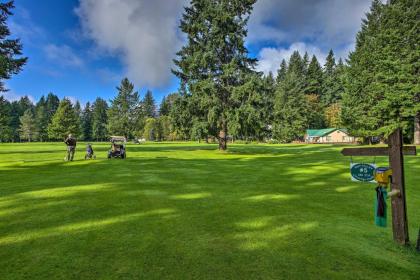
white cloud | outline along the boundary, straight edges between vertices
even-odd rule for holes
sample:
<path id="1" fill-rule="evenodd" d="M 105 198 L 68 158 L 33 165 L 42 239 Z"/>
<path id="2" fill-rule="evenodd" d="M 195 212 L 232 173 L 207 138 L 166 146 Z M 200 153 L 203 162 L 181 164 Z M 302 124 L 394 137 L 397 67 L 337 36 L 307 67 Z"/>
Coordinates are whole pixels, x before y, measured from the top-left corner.
<path id="1" fill-rule="evenodd" d="M 61 66 L 81 67 L 85 65 L 84 64 L 83 59 L 76 54 L 73 50 L 73 49 L 66 45 L 62 45 L 48 44 L 43 49 L 46 56 L 49 60 Z"/>
<path id="2" fill-rule="evenodd" d="M 12 90 L 8 90 L 10 91 L 0 93 L 4 98 L 11 102 L 16 101 L 17 101 L 22 98 L 22 97 L 27 96 L 31 102 L 35 104 L 35 98 L 32 96 L 28 94 L 23 94 L 17 93 Z M 11 88 L 7 86 L 6 84 L 6 88 Z"/>
<path id="3" fill-rule="evenodd" d="M 354 42 L 355 34 L 360 28 L 361 20 L 369 9 L 371 1 L 367 0 L 315 0 L 311 1 L 307 0 L 258 0 L 254 7 L 254 11 L 250 18 L 249 25 L 249 43 L 255 43 L 269 41 L 273 42 L 279 45 L 290 44 L 294 42 L 310 42 L 318 47 L 322 49 L 339 49 L 348 45 Z M 272 30 L 272 32 L 264 32 L 264 30 Z"/>
<path id="4" fill-rule="evenodd" d="M 315 54 L 320 62 L 324 65 L 326 55 L 330 49 L 334 50 L 336 58 L 346 59 L 350 51 L 354 49 L 355 36 L 360 28 L 362 19 L 369 10 L 371 0 L 312 0 L 258 0 L 249 21 L 249 35 L 246 43 L 258 46 L 271 46 L 261 48 L 258 55 L 259 63 L 257 69 L 266 73 L 272 71 L 275 75 L 282 59 L 288 60 L 293 51 L 298 50 L 302 56 L 306 50 L 310 55 Z"/>
<path id="5" fill-rule="evenodd" d="M 183 11 L 183 5 L 187 4 L 187 0 L 156 0 L 152 1 L 146 0 L 81 0 L 76 12 L 80 19 L 82 27 L 87 36 L 94 40 L 98 47 L 102 50 L 119 56 L 126 69 L 126 75 L 135 82 L 143 86 L 161 87 L 166 85 L 170 82 L 172 61 L 182 42 L 178 29 L 179 19 Z"/>
<path id="6" fill-rule="evenodd" d="M 296 42 L 291 45 L 287 48 L 265 48 L 261 49 L 258 55 L 258 60 L 259 60 L 257 68 L 258 71 L 261 71 L 267 74 L 271 71 L 275 76 L 277 73 L 277 71 L 283 59 L 284 58 L 287 62 L 294 51 L 298 51 L 302 56 L 306 51 L 310 55 L 310 59 L 314 54 L 318 59 L 321 64 L 324 64 L 326 59 L 327 53 L 323 52 L 317 47 L 313 45 L 302 43 L 304 42 Z"/>

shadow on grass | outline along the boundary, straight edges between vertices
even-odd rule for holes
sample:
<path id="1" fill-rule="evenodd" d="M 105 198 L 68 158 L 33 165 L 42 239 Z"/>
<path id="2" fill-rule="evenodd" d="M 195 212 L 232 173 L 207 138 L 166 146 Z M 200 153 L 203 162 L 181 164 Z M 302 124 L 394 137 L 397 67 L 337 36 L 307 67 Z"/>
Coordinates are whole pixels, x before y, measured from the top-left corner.
<path id="1" fill-rule="evenodd" d="M 234 157 L 211 159 L 185 159 L 171 158 L 172 147 L 153 150 L 146 146 L 139 146 L 138 151 L 155 151 L 160 153 L 143 158 L 132 158 L 122 161 L 113 160 L 79 161 L 71 163 L 57 162 L 11 166 L 9 171 L 0 170 L 0 264 L 6 274 L 20 278 L 29 275 L 38 278 L 57 275 L 72 276 L 76 278 L 105 278 L 111 274 L 117 277 L 134 278 L 139 275 L 151 278 L 163 278 L 173 274 L 176 278 L 241 279 L 248 278 L 277 279 L 279 275 L 294 279 L 351 277 L 356 278 L 373 278 L 377 276 L 395 277 L 399 275 L 414 276 L 416 272 L 415 257 L 406 252 L 403 261 L 392 245 L 384 243 L 382 248 L 369 244 L 372 239 L 379 244 L 385 240 L 376 230 L 369 230 L 371 205 L 362 202 L 371 191 L 353 188 L 344 175 L 347 171 L 346 161 L 335 150 L 328 148 L 323 152 L 311 147 L 272 148 L 258 147 L 249 153 L 261 153 L 261 157 L 249 158 L 239 156 L 248 154 L 245 148 L 232 146 L 230 152 Z M 195 146 L 183 151 L 197 151 Z M 336 187 L 350 187 L 339 192 Z M 281 157 L 270 156 L 280 153 Z"/>

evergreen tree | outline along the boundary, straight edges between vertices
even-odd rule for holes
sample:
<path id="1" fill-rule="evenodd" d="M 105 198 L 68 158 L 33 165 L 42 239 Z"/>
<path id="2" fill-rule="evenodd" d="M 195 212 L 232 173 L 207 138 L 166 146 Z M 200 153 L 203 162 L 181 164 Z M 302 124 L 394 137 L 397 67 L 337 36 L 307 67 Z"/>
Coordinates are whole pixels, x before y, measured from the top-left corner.
<path id="1" fill-rule="evenodd" d="M 323 73 L 322 68 L 317 59 L 315 55 L 313 55 L 310 63 L 308 67 L 308 70 L 306 76 L 306 80 L 307 84 L 305 89 L 305 93 L 308 94 L 314 94 L 318 96 L 319 98 L 321 97 L 323 80 Z"/>
<path id="2" fill-rule="evenodd" d="M 93 139 L 92 136 L 93 135 L 92 130 L 93 115 L 92 108 L 90 104 L 90 102 L 87 102 L 85 107 L 82 113 L 82 130 L 83 140 L 87 141 L 91 141 Z"/>
<path id="3" fill-rule="evenodd" d="M 249 78 L 247 80 L 242 86 L 238 86 L 233 92 L 232 98 L 236 103 L 235 105 L 236 109 L 229 115 L 229 127 L 230 135 L 240 139 L 251 140 L 262 140 L 267 134 L 267 121 L 271 117 L 264 107 L 266 105 L 271 106 L 267 99 L 270 98 L 268 90 L 271 90 L 265 86 L 271 81 L 265 81 L 258 73 L 253 75 L 249 74 Z"/>
<path id="4" fill-rule="evenodd" d="M 27 61 L 27 58 L 21 57 L 22 53 L 22 46 L 19 39 L 10 39 L 9 37 L 11 33 L 7 25 L 7 21 L 9 17 L 13 13 L 11 11 L 14 7 L 14 1 L 9 1 L 7 2 L 0 2 L 0 91 L 6 91 L 4 84 L 4 80 L 10 79 L 12 75 L 19 73 Z"/>
<path id="5" fill-rule="evenodd" d="M 156 107 L 155 100 L 154 100 L 152 92 L 149 90 L 148 90 L 145 95 L 143 100 L 142 103 L 143 108 L 144 116 L 148 118 L 152 118 L 156 117 Z"/>
<path id="6" fill-rule="evenodd" d="M 48 135 L 50 139 L 54 140 L 58 140 L 65 139 L 66 136 L 71 133 L 76 137 L 78 137 L 77 133 L 80 131 L 78 117 L 70 100 L 65 97 L 60 103 L 58 108 L 51 122 L 48 127 Z"/>
<path id="7" fill-rule="evenodd" d="M 0 98 L 0 142 L 7 142 L 12 140 L 13 138 L 12 134 L 11 121 L 11 116 L 10 118 L 11 112 L 11 104 L 5 99 L 3 95 L 1 95 Z"/>
<path id="8" fill-rule="evenodd" d="M 31 101 L 27 96 L 23 96 L 25 97 L 21 97 L 18 101 L 11 102 L 11 120 L 10 124 L 12 132 L 12 140 L 15 141 L 19 141 L 20 139 L 19 131 L 20 125 L 20 117 L 24 115 L 25 111 L 30 110 L 34 113 L 34 106 Z"/>
<path id="9" fill-rule="evenodd" d="M 139 111 L 140 105 L 139 100 L 139 96 L 138 92 L 134 92 L 134 85 L 126 78 L 122 80 L 121 85 L 117 88 L 118 94 L 111 102 L 111 106 L 108 111 L 108 129 L 111 134 L 124 136 L 129 139 L 134 135 L 138 127 L 139 120 L 140 116 Z"/>
<path id="10" fill-rule="evenodd" d="M 58 108 L 60 101 L 58 97 L 52 93 L 49 93 L 46 98 L 46 108 L 48 119 L 48 123 L 51 123 L 53 117 Z"/>
<path id="11" fill-rule="evenodd" d="M 178 94 L 176 99 L 174 97 L 174 102 L 171 108 L 170 113 L 170 117 L 173 127 L 174 131 L 174 135 L 175 135 L 177 139 L 187 140 L 190 136 L 193 123 L 192 124 L 194 117 L 193 106 L 192 107 L 193 102 L 189 101 L 193 98 L 191 96 L 183 95 L 183 96 Z"/>
<path id="12" fill-rule="evenodd" d="M 83 139 L 82 122 L 82 110 L 80 102 L 77 100 L 74 106 L 74 110 L 77 117 L 77 126 L 79 129 L 75 134 L 79 137 Z"/>
<path id="13" fill-rule="evenodd" d="M 343 99 L 342 113 L 344 122 L 353 133 L 361 136 L 388 135 L 398 128 L 405 130 L 412 127 L 413 120 L 420 110 L 419 93 L 418 87 L 420 56 L 418 49 L 418 43 L 420 39 L 420 33 L 418 19 L 420 12 L 419 0 L 393 0 L 390 5 L 384 5 L 378 0 L 374 0 L 371 9 L 363 23 L 361 31 L 357 34 L 355 51 L 351 53 L 348 61 L 349 65 L 346 71 L 345 95 Z"/>
<path id="14" fill-rule="evenodd" d="M 49 138 L 48 137 L 48 131 L 47 131 L 50 120 L 49 119 L 47 109 L 47 104 L 44 96 L 42 96 L 35 106 L 35 120 L 37 133 L 37 137 L 39 141 L 44 141 Z"/>
<path id="15" fill-rule="evenodd" d="M 19 136 L 18 131 L 20 124 L 20 118 L 23 114 L 20 109 L 19 102 L 17 101 L 12 101 L 10 105 L 10 121 L 11 137 L 11 141 L 16 142 L 14 141 L 19 141 Z"/>
<path id="16" fill-rule="evenodd" d="M 261 109 L 263 114 L 262 118 L 263 134 L 263 138 L 272 139 L 272 125 L 274 121 L 274 104 L 276 88 L 276 81 L 273 76 L 271 72 L 263 79 L 263 88 L 261 92 L 262 94 L 262 107 Z"/>
<path id="17" fill-rule="evenodd" d="M 168 101 L 167 102 L 166 97 L 165 95 L 162 99 L 162 100 L 159 107 L 159 116 L 165 116 L 169 115 L 170 109 Z"/>
<path id="18" fill-rule="evenodd" d="M 341 62 L 341 69 L 337 67 L 335 60 L 333 51 L 331 49 L 326 59 L 326 63 L 324 66 L 323 89 L 322 90 L 322 101 L 325 107 L 327 107 L 335 103 L 339 102 L 342 98 L 343 93 L 344 89 L 343 90 L 342 76 L 341 78 L 343 65 Z"/>
<path id="19" fill-rule="evenodd" d="M 294 51 L 291 56 L 289 61 L 287 73 L 292 73 L 296 74 L 297 77 L 295 77 L 303 82 L 304 82 L 305 68 L 305 63 L 300 54 L 298 51 Z"/>
<path id="20" fill-rule="evenodd" d="M 307 100 L 304 93 L 304 85 L 302 81 L 302 76 L 290 67 L 289 70 L 283 82 L 279 86 L 276 93 L 276 97 L 274 107 L 275 121 L 273 125 L 273 134 L 275 139 L 285 143 L 297 140 L 302 140 L 306 129 L 308 126 L 308 107 Z"/>
<path id="21" fill-rule="evenodd" d="M 181 21 L 180 28 L 188 37 L 187 43 L 178 53 L 175 62 L 177 69 L 173 71 L 182 82 L 182 94 L 194 96 L 193 101 L 198 101 L 194 105 L 200 108 L 200 112 L 206 112 L 206 121 L 210 127 L 214 126 L 218 129 L 214 136 L 219 139 L 219 149 L 223 150 L 227 149 L 228 120 L 235 112 L 237 104 L 242 104 L 234 97 L 242 97 L 238 95 L 234 96 L 233 91 L 244 84 L 255 64 L 255 60 L 249 58 L 244 40 L 247 34 L 246 25 L 255 0 L 247 0 L 239 1 L 235 0 L 213 1 L 191 0 L 190 6 L 186 8 Z"/>
<path id="22" fill-rule="evenodd" d="M 280 65 L 280 67 L 277 73 L 277 75 L 276 82 L 279 83 L 283 81 L 284 80 L 288 70 L 287 67 L 287 63 L 285 59 L 283 59 Z"/>
<path id="23" fill-rule="evenodd" d="M 105 140 L 108 136 L 107 126 L 108 122 L 107 109 L 108 111 L 108 105 L 106 101 L 100 98 L 97 98 L 93 104 L 92 107 L 92 138 L 96 140 L 96 141 Z"/>
<path id="24" fill-rule="evenodd" d="M 32 110 L 29 109 L 24 112 L 24 115 L 20 117 L 20 127 L 19 131 L 20 135 L 20 138 L 26 140 L 30 142 L 36 138 L 37 136 L 37 127 L 35 119 Z"/>
<path id="25" fill-rule="evenodd" d="M 324 66 L 324 72 L 326 76 L 330 76 L 334 74 L 335 69 L 336 65 L 334 53 L 332 49 L 331 48 L 327 56 L 325 65 Z"/>
<path id="26" fill-rule="evenodd" d="M 208 123 L 204 121 L 200 121 L 200 119 L 195 118 L 192 123 L 191 132 L 191 139 L 194 140 L 198 141 L 198 143 L 200 143 L 202 139 L 206 139 L 209 134 L 208 127 Z"/>
<path id="27" fill-rule="evenodd" d="M 177 93 L 173 93 L 163 98 L 163 99 L 160 105 L 159 114 L 163 116 L 169 116 L 175 101 L 179 96 L 179 94 Z"/>

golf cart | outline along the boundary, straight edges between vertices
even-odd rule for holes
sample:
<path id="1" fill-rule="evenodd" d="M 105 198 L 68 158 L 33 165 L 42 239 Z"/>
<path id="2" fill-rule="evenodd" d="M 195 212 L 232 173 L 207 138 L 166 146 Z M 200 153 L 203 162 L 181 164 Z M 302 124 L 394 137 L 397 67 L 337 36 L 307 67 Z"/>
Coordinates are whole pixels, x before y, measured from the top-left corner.
<path id="1" fill-rule="evenodd" d="M 126 157 L 126 148 L 125 146 L 126 142 L 126 138 L 123 136 L 111 136 L 110 141 L 112 144 L 111 143 L 111 148 L 108 152 L 108 159 L 114 158 L 118 158 L 125 159 Z"/>

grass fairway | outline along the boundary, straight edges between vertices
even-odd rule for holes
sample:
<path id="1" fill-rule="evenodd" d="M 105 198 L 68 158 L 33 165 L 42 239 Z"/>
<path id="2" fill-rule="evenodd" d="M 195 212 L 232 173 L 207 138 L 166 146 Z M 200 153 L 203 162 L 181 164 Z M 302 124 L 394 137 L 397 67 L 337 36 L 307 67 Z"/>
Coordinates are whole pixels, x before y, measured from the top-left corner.
<path id="1" fill-rule="evenodd" d="M 340 147 L 324 145 L 231 145 L 226 153 L 218 152 L 215 145 L 197 144 L 162 144 L 128 145 L 127 160 L 105 160 L 108 144 L 94 145 L 98 160 L 83 161 L 84 145 L 79 144 L 75 162 L 63 162 L 65 151 L 63 144 L 0 144 L 0 279 L 394 279 L 420 279 L 420 254 L 415 252 L 414 247 L 399 247 L 393 243 L 390 225 L 384 229 L 373 225 L 374 184 L 352 183 L 349 178 L 349 159 L 340 155 Z M 407 202 L 411 242 L 415 243 L 420 222 L 420 157 L 406 157 Z M 387 158 L 377 158 L 377 163 L 387 165 Z"/>

